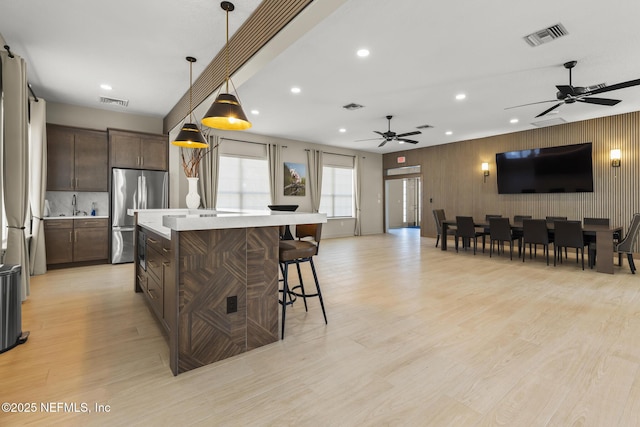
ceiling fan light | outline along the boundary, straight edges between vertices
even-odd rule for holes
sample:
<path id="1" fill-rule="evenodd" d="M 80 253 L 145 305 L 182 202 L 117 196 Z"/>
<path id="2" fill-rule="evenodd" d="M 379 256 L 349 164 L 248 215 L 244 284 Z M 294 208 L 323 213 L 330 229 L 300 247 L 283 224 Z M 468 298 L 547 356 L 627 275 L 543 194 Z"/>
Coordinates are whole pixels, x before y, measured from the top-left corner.
<path id="1" fill-rule="evenodd" d="M 207 127 L 224 130 L 245 130 L 252 126 L 248 120 L 240 104 L 234 95 L 227 93 L 220 93 L 200 122 Z"/>
<path id="2" fill-rule="evenodd" d="M 182 127 L 175 140 L 172 141 L 172 145 L 187 148 L 208 148 L 209 146 L 204 137 L 198 128 L 196 124 L 192 123 L 184 123 Z"/>

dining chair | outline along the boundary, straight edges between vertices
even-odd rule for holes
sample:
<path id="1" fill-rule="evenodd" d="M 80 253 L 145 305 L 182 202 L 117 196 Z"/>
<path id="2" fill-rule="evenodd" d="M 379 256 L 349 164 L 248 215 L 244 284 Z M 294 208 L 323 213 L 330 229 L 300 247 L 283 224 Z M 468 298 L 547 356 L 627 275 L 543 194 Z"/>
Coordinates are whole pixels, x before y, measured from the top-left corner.
<path id="1" fill-rule="evenodd" d="M 532 215 L 514 215 L 514 216 L 513 220 L 514 224 L 522 224 L 523 220 L 526 219 L 532 219 Z M 517 237 L 520 241 L 521 244 L 522 242 L 523 233 L 522 229 L 514 229 L 512 232 L 513 235 Z M 537 251 L 537 246 L 536 249 Z"/>
<path id="2" fill-rule="evenodd" d="M 589 245 L 587 244 L 584 239 L 581 221 L 562 221 L 558 220 L 554 222 L 554 266 L 556 266 L 556 260 L 558 259 L 562 262 L 561 252 L 562 248 L 575 248 L 577 253 L 579 251 L 581 252 L 582 270 L 584 270 L 584 247 Z M 576 262 L 578 262 L 578 257 L 576 253 Z M 588 263 L 591 267 L 591 262 Z"/>
<path id="3" fill-rule="evenodd" d="M 632 274 L 635 274 L 636 269 L 633 258 L 633 250 L 637 240 L 640 229 L 640 213 L 635 213 L 633 217 L 630 225 L 625 236 L 615 247 L 615 251 L 619 253 L 623 253 L 627 254 L 627 257 Z"/>
<path id="4" fill-rule="evenodd" d="M 446 218 L 444 209 L 433 209 L 433 213 L 437 231 L 436 248 L 438 247 L 438 244 L 442 234 L 442 223 Z M 451 226 L 447 228 L 447 235 L 455 236 L 456 232 L 456 227 L 451 227 Z M 443 239 L 447 238 L 445 236 Z"/>
<path id="5" fill-rule="evenodd" d="M 545 220 L 549 223 L 555 223 L 555 221 L 564 221 L 568 220 L 568 217 L 564 216 L 546 216 Z M 554 231 L 549 230 L 549 237 L 550 243 L 554 243 Z M 567 251 L 565 247 L 565 257 L 567 257 Z"/>
<path id="6" fill-rule="evenodd" d="M 513 250 L 513 244 L 514 240 L 518 241 L 519 256 L 521 251 L 521 240 L 517 237 L 513 235 L 509 221 L 509 218 L 495 217 L 489 218 L 490 240 L 490 258 L 492 255 L 494 243 L 497 243 L 498 251 L 499 255 L 501 245 L 504 253 L 504 242 L 508 241 L 510 246 L 510 260 L 512 260 Z"/>
<path id="7" fill-rule="evenodd" d="M 314 297 L 318 297 L 324 318 L 325 324 L 327 324 L 327 319 L 321 291 L 313 259 L 314 256 L 318 254 L 320 243 L 322 228 L 322 223 L 317 224 L 298 224 L 295 231 L 297 240 L 280 240 L 279 245 L 279 261 L 283 279 L 283 287 L 282 292 L 283 298 L 279 302 L 282 306 L 281 337 L 284 338 L 286 311 L 287 305 L 291 305 L 295 301 L 295 297 L 300 297 L 304 300 L 305 311 L 308 311 L 307 298 Z M 306 293 L 304 287 L 300 266 L 304 262 L 309 262 L 315 283 L 316 293 Z M 295 264 L 297 269 L 299 284 L 293 287 L 289 286 L 288 268 L 291 264 Z"/>
<path id="8" fill-rule="evenodd" d="M 542 219 L 523 219 L 523 242 L 524 248 L 522 252 L 522 258 L 524 263 L 526 257 L 525 254 L 526 244 L 529 244 L 529 250 L 530 260 L 532 257 L 532 252 L 531 245 L 534 244 L 537 252 L 537 244 L 543 245 L 543 249 L 546 256 L 547 265 L 549 265 L 549 243 L 550 245 L 549 235 L 547 227 L 547 221 Z"/>
<path id="9" fill-rule="evenodd" d="M 467 241 L 473 238 L 474 245 L 473 249 L 474 251 L 474 255 L 476 254 L 477 242 L 477 238 L 483 235 L 483 232 L 477 232 L 474 221 L 472 217 L 462 216 L 456 216 L 456 221 L 457 229 L 456 227 L 455 246 L 456 252 L 458 252 L 459 242 L 459 238 L 461 238 L 463 242 L 463 248 L 467 248 Z M 483 246 L 483 253 L 484 251 L 484 244 Z"/>
<path id="10" fill-rule="evenodd" d="M 483 248 L 485 245 L 485 239 L 488 235 L 490 238 L 490 228 L 488 227 L 484 227 L 482 233 Z M 487 214 L 486 213 L 485 218 L 486 223 L 489 223 L 490 218 L 499 218 L 503 216 L 499 214 Z"/>

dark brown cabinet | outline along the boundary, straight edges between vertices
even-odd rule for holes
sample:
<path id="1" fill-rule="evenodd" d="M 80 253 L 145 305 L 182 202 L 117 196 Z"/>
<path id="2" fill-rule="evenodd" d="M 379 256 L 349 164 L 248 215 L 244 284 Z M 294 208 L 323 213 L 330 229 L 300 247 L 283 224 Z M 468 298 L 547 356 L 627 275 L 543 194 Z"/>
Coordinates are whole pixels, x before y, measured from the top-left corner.
<path id="1" fill-rule="evenodd" d="M 153 311 L 168 333 L 175 327 L 176 319 L 176 307 L 175 269 L 172 257 L 171 241 L 144 228 L 145 240 L 145 249 L 146 271 L 138 264 L 136 274 L 137 288 L 144 293 Z"/>
<path id="2" fill-rule="evenodd" d="M 95 191 L 104 192 L 108 191 L 108 141 L 106 132 L 60 126 L 47 124 L 47 191 Z"/>
<path id="3" fill-rule="evenodd" d="M 90 218 L 86 219 L 49 219 L 44 221 L 46 255 L 47 259 L 47 265 L 66 264 L 90 261 L 108 261 L 108 220 L 104 218 Z"/>
<path id="4" fill-rule="evenodd" d="M 123 131 L 109 129 L 109 151 L 110 163 L 112 167 L 117 167 L 137 169 L 167 170 L 168 166 L 168 136 Z"/>

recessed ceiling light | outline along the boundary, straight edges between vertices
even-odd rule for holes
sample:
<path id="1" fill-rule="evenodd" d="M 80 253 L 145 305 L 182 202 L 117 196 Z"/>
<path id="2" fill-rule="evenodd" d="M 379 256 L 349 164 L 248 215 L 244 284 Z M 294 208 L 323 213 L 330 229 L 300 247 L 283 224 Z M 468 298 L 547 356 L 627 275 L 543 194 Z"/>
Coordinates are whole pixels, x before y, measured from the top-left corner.
<path id="1" fill-rule="evenodd" d="M 100 87 L 101 89 L 110 91 L 111 89 L 112 91 L 112 86 L 111 86 L 107 84 L 101 84 Z"/>
<path id="2" fill-rule="evenodd" d="M 344 128 L 340 128 L 339 131 L 341 133 L 345 133 L 346 131 L 346 129 Z"/>
<path id="3" fill-rule="evenodd" d="M 448 135 L 452 135 L 453 132 L 451 131 L 446 131 L 445 134 Z"/>
<path id="4" fill-rule="evenodd" d="M 456 100 L 462 100 L 466 98 L 466 94 L 462 93 L 455 95 Z"/>
<path id="5" fill-rule="evenodd" d="M 260 114 L 259 110 L 253 109 L 255 110 L 251 110 L 251 114 L 255 115 L 259 115 Z"/>
<path id="6" fill-rule="evenodd" d="M 362 48 L 364 49 L 360 49 L 357 51 L 357 55 L 360 57 L 365 57 L 369 56 L 370 52 L 368 49 L 366 49 Z"/>
<path id="7" fill-rule="evenodd" d="M 301 89 L 298 87 L 292 87 L 291 90 L 292 93 L 297 94 L 301 92 Z"/>
<path id="8" fill-rule="evenodd" d="M 510 123 L 514 124 L 519 122 L 519 119 L 515 118 L 514 118 L 510 120 Z"/>

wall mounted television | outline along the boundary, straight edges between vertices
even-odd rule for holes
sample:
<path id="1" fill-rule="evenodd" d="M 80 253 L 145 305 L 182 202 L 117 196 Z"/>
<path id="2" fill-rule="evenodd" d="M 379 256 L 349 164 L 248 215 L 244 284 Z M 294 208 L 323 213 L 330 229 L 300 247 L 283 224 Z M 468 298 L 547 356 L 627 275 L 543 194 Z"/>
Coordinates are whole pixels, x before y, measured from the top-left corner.
<path id="1" fill-rule="evenodd" d="M 545 193 L 560 193 L 593 192 L 592 143 L 588 143 L 514 151 L 496 154 L 498 194 Z"/>

